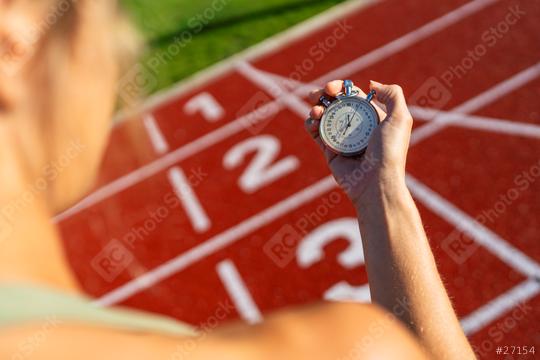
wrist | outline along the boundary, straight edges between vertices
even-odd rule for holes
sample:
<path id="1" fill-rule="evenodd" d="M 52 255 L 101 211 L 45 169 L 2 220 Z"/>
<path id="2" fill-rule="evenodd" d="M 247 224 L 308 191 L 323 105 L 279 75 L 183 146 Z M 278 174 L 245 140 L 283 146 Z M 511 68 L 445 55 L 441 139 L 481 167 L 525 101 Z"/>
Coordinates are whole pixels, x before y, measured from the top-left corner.
<path id="1" fill-rule="evenodd" d="M 354 201 L 354 206 L 358 212 L 365 212 L 365 210 L 379 204 L 383 201 L 394 200 L 398 201 L 409 193 L 406 185 L 404 173 L 394 172 L 381 172 L 373 178 L 372 183 L 366 189 L 360 197 Z"/>

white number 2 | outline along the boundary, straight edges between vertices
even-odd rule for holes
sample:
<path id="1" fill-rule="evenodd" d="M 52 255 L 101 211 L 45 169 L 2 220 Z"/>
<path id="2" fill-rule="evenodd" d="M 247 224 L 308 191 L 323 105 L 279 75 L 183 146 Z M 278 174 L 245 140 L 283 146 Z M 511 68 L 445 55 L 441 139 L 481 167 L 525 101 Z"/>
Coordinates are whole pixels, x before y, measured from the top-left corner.
<path id="1" fill-rule="evenodd" d="M 299 160 L 294 156 L 288 156 L 276 162 L 274 162 L 279 153 L 281 146 L 279 141 L 276 137 L 269 135 L 260 135 L 245 140 L 231 148 L 224 157 L 223 162 L 223 166 L 228 170 L 238 167 L 244 162 L 246 155 L 256 151 L 255 156 L 244 172 L 238 180 L 239 187 L 246 193 L 253 193 L 268 184 L 296 170 L 299 166 Z"/>

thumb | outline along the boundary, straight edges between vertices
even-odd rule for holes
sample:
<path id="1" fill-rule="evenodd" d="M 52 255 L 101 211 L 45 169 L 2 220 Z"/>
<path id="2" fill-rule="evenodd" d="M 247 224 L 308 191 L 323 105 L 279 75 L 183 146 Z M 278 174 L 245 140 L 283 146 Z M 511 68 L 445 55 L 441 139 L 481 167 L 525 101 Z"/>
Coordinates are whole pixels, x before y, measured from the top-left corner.
<path id="1" fill-rule="evenodd" d="M 411 116 L 408 109 L 403 92 L 402 88 L 398 85 L 387 85 L 379 83 L 375 81 L 370 81 L 370 89 L 375 91 L 377 100 L 386 106 L 387 115 L 392 118 L 397 119 Z"/>

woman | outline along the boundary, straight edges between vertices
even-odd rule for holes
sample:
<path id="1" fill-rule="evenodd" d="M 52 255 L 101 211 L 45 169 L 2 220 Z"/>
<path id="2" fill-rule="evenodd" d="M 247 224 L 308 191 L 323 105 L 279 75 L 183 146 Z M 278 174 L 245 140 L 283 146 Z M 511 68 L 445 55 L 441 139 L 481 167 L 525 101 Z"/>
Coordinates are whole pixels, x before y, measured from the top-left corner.
<path id="1" fill-rule="evenodd" d="M 271 316 L 261 325 L 251 326 L 240 324 L 224 326 L 209 334 L 199 334 L 188 326 L 173 320 L 142 313 L 117 309 L 96 309 L 81 293 L 64 258 L 57 229 L 49 222 L 52 215 L 72 204 L 88 190 L 101 158 L 114 109 L 116 83 L 119 73 L 119 47 L 112 35 L 119 18 L 114 0 L 1 0 L 0 5 L 0 233 L 0 358 L 5 359 L 163 359 L 335 359 L 426 359 L 432 356 L 438 359 L 471 359 L 474 355 L 461 329 L 439 276 L 415 205 L 405 185 L 405 162 L 412 122 L 400 87 L 372 82 L 369 86 L 377 92 L 377 100 L 386 106 L 387 114 L 378 109 L 383 121 L 372 137 L 365 158 L 358 160 L 333 155 L 320 141 L 317 128 L 324 108 L 317 104 L 321 95 L 335 96 L 342 88 L 342 81 L 334 81 L 309 95 L 314 107 L 305 128 L 321 148 L 337 181 L 362 168 L 362 176 L 344 189 L 361 216 L 360 222 L 373 305 L 347 304 L 319 304 L 281 311 Z M 47 166 L 71 149 L 76 142 L 79 150 L 75 161 L 59 171 L 47 171 Z M 370 166 L 361 166 L 367 158 L 372 162 Z"/>

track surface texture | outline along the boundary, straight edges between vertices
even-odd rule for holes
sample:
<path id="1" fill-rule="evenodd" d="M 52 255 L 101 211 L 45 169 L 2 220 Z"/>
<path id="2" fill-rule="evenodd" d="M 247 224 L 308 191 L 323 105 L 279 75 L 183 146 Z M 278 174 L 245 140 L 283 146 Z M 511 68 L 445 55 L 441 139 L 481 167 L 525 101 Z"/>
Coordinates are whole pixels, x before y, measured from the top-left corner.
<path id="1" fill-rule="evenodd" d="M 102 306 L 119 304 L 165 314 L 202 327 L 214 317 L 218 308 L 226 309 L 225 321 L 238 318 L 255 324 L 273 309 L 324 299 L 370 301 L 362 249 L 353 208 L 330 176 L 318 150 L 303 129 L 303 120 L 308 115 L 307 92 L 329 80 L 349 78 L 364 88 L 370 79 L 403 85 L 415 122 L 408 162 L 408 184 L 420 211 L 445 283 L 462 323 L 481 359 L 523 359 L 535 356 L 511 354 L 512 346 L 540 347 L 540 21 L 540 2 L 535 0 L 455 0 L 437 1 L 389 0 L 345 3 L 297 27 L 148 100 L 136 114 L 126 115 L 114 128 L 95 191 L 71 209 L 57 216 L 70 262 L 85 290 Z M 503 346 L 503 354 L 496 355 L 497 346 Z"/>

